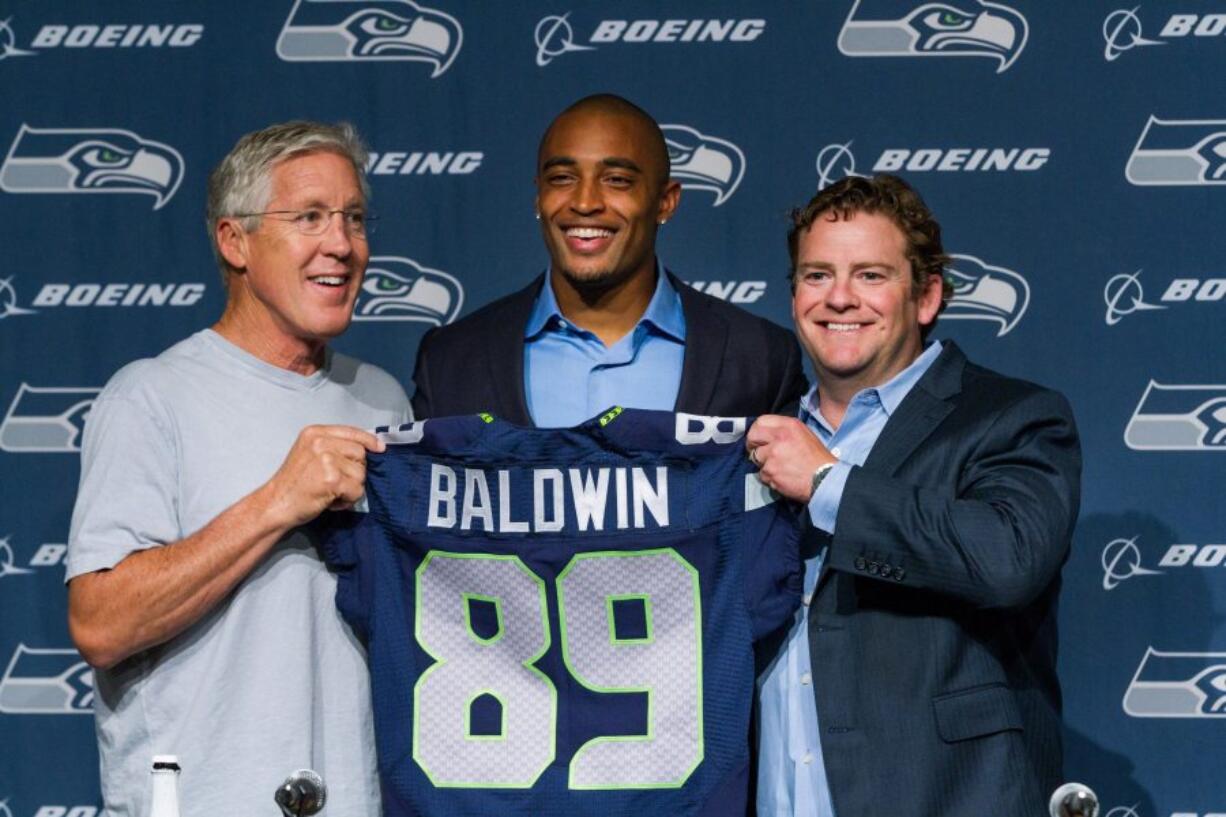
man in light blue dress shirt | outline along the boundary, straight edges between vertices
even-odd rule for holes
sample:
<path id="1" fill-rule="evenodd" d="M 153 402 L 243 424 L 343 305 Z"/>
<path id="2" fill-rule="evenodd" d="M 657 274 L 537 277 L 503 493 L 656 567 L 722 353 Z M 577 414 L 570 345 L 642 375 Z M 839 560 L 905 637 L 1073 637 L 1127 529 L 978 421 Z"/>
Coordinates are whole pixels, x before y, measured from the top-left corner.
<path id="1" fill-rule="evenodd" d="M 419 418 L 486 411 L 516 424 L 552 427 L 577 425 L 616 405 L 710 415 L 743 416 L 793 411 L 805 389 L 799 346 L 788 330 L 691 288 L 663 267 L 655 255 L 656 234 L 678 208 L 681 185 L 671 178 L 668 149 L 661 129 L 647 113 L 623 98 L 604 93 L 579 100 L 557 116 L 544 133 L 537 153 L 536 216 L 550 261 L 548 271 L 524 289 L 500 299 L 453 324 L 432 330 L 421 341 L 414 376 L 413 406 Z"/>
<path id="2" fill-rule="evenodd" d="M 972 365 L 953 343 L 926 342 L 947 293 L 939 226 L 915 191 L 895 176 L 837 181 L 792 215 L 793 319 L 818 381 L 802 402 L 799 417 L 765 416 L 747 433 L 747 447 L 765 485 L 807 506 L 812 528 L 805 553 L 804 604 L 789 630 L 760 652 L 758 814 L 767 817 L 1029 815 L 1044 813 L 1047 795 L 1060 781 L 1060 696 L 1055 674 L 1055 600 L 1078 506 L 1080 456 L 1068 403 L 1055 393 Z"/>

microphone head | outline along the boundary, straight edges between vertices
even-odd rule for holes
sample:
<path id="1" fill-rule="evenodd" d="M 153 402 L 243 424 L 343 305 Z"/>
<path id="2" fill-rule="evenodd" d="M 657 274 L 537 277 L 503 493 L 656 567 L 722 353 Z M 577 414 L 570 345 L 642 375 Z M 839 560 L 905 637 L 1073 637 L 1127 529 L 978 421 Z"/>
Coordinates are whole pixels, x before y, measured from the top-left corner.
<path id="1" fill-rule="evenodd" d="M 1099 801 L 1094 791 L 1084 784 L 1074 782 L 1070 782 L 1062 785 L 1053 792 L 1049 801 L 1049 813 L 1051 817 L 1097 817 L 1099 810 Z"/>
<path id="2" fill-rule="evenodd" d="M 274 799 L 286 817 L 307 817 L 318 813 L 326 803 L 326 786 L 321 776 L 312 770 L 304 769 L 292 772 L 274 794 Z"/>

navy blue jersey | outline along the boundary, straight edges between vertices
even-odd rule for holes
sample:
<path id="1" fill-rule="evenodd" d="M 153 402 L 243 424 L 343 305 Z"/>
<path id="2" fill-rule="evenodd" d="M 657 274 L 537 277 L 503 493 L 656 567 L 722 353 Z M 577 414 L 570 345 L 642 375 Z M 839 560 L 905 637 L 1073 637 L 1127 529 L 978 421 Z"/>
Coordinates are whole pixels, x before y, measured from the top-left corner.
<path id="1" fill-rule="evenodd" d="M 386 815 L 723 815 L 744 815 L 748 777 L 749 716 L 754 692 L 752 641 L 787 623 L 799 601 L 798 514 L 763 488 L 743 451 L 744 419 L 616 409 L 575 429 L 525 429 L 482 415 L 432 419 L 381 432 L 388 450 L 368 457 L 367 511 L 333 518 L 324 556 L 340 575 L 337 605 L 369 651 L 379 764 Z"/>

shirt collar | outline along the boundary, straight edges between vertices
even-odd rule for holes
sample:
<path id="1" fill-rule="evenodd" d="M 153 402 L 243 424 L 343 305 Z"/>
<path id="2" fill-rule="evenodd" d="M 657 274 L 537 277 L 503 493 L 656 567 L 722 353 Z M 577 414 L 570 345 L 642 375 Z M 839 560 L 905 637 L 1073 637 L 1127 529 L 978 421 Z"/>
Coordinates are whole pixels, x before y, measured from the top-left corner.
<path id="1" fill-rule="evenodd" d="M 644 313 L 637 325 L 648 324 L 659 332 L 680 341 L 685 341 L 686 327 L 680 297 L 657 257 L 656 261 L 657 287 Z M 552 288 L 550 276 L 547 275 L 525 327 L 524 334 L 525 339 L 532 339 L 546 331 L 556 329 L 563 318 Z"/>
<path id="2" fill-rule="evenodd" d="M 941 353 L 943 345 L 938 341 L 932 341 L 912 363 L 884 384 L 862 390 L 853 397 L 853 401 L 862 394 L 874 391 L 887 416 L 892 416 L 906 396 Z M 811 419 L 826 427 L 829 425 L 819 411 L 818 383 L 814 383 L 801 401 L 801 420 Z"/>

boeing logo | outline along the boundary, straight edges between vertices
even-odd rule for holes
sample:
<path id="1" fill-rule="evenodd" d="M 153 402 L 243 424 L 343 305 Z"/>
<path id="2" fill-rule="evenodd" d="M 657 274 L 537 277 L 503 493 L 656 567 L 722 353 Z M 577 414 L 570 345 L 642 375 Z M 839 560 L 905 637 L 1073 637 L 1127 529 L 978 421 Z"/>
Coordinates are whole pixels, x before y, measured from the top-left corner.
<path id="1" fill-rule="evenodd" d="M 671 176 L 682 184 L 683 189 L 710 191 L 716 195 L 712 206 L 719 206 L 731 196 L 739 185 L 745 172 L 746 161 L 742 150 L 731 142 L 720 138 L 703 134 L 689 126 L 676 124 L 665 124 L 660 126 L 666 141 L 671 167 Z"/>
<path id="2" fill-rule="evenodd" d="M 852 144 L 851 140 L 841 144 L 836 143 L 825 146 L 818 152 L 815 163 L 818 176 L 817 189 L 820 191 L 834 182 L 843 178 L 864 175 L 856 172 L 855 158 L 850 149 Z"/>
<path id="3" fill-rule="evenodd" d="M 1130 419 L 1124 433 L 1125 444 L 1131 449 L 1146 451 L 1226 451 L 1226 385 L 1163 385 L 1151 380 Z"/>
<path id="4" fill-rule="evenodd" d="M 276 53 L 282 60 L 310 62 L 333 61 L 397 61 L 422 62 L 433 66 L 431 77 L 436 78 L 448 70 L 460 52 L 463 40 L 462 26 L 455 17 L 408 0 L 296 0 L 277 40 Z"/>
<path id="5" fill-rule="evenodd" d="M 1141 556 L 1135 536 L 1130 539 L 1119 538 L 1108 543 L 1103 549 L 1100 560 L 1104 573 L 1102 584 L 1104 590 L 1111 591 L 1122 582 L 1136 576 L 1159 575 L 1163 572 L 1142 567 Z"/>
<path id="6" fill-rule="evenodd" d="M 395 151 L 375 152 L 371 151 L 367 165 L 367 172 L 374 176 L 397 175 L 468 175 L 478 169 L 484 160 L 484 153 L 479 151 L 448 151 L 444 152 L 428 151 Z"/>
<path id="7" fill-rule="evenodd" d="M 1137 13 L 1140 7 L 1138 6 L 1131 9 L 1119 9 L 1110 13 L 1104 21 L 1102 31 L 1105 42 L 1104 57 L 1109 63 L 1131 48 L 1164 44 L 1162 41 L 1147 39 L 1142 36 L 1142 25 Z"/>
<path id="8" fill-rule="evenodd" d="M 1028 37 L 1028 25 L 1025 17 L 1012 7 L 984 0 L 968 0 L 959 6 L 944 2 L 903 3 L 905 13 L 898 17 L 899 5 L 881 0 L 855 0 L 838 36 L 838 49 L 848 57 L 975 57 L 992 59 L 998 63 L 997 74 L 1006 71 L 1022 53 Z"/>
<path id="9" fill-rule="evenodd" d="M 578 45 L 574 43 L 574 33 L 568 21 L 570 11 L 562 15 L 547 16 L 539 20 L 534 30 L 534 40 L 537 48 L 536 63 L 537 67 L 545 67 L 555 58 L 566 53 L 596 50 L 593 46 Z"/>
<path id="10" fill-rule="evenodd" d="M 751 42 L 759 38 L 766 28 L 766 21 L 760 18 L 740 19 L 603 19 L 596 24 L 585 45 L 576 43 L 574 30 L 569 19 L 570 11 L 560 15 L 548 15 L 539 20 L 534 29 L 534 40 L 537 51 L 535 60 L 537 67 L 545 67 L 558 57 L 568 53 L 597 50 L 598 45 L 618 43 L 632 43 Z"/>
<path id="11" fill-rule="evenodd" d="M 13 30 L 11 26 L 11 16 L 0 22 L 0 61 L 9 57 L 37 55 L 37 52 L 21 49 L 16 46 L 16 38 Z"/>
<path id="12" fill-rule="evenodd" d="M 132 131 L 119 129 L 34 128 L 23 123 L 0 168 L 0 190 L 13 194 L 100 193 L 140 194 L 154 196 L 154 209 L 161 209 L 173 196 L 183 178 L 184 162 L 180 153 L 166 144 L 144 139 Z"/>
<path id="13" fill-rule="evenodd" d="M 1029 285 L 1021 275 L 1005 268 L 988 264 L 975 256 L 954 253 L 945 272 L 953 287 L 953 293 L 941 315 L 941 320 L 979 320 L 998 324 L 996 336 L 1000 337 L 1011 331 L 1023 317 L 1030 299 Z"/>
<path id="14" fill-rule="evenodd" d="M 1130 183 L 1140 186 L 1226 185 L 1226 120 L 1162 120 L 1154 116 L 1150 116 L 1126 164 L 1125 175 Z"/>
<path id="15" fill-rule="evenodd" d="M 81 436 L 86 418 L 94 400 L 102 389 L 95 388 L 37 387 L 22 383 L 0 426 L 0 450 L 12 453 L 74 453 L 80 451 Z"/>
<path id="16" fill-rule="evenodd" d="M 8 536 L 0 537 L 0 578 L 11 575 L 16 575 L 29 574 L 35 572 L 31 569 L 14 566 L 15 558 Z"/>
<path id="17" fill-rule="evenodd" d="M 409 258 L 392 256 L 377 256 L 370 259 L 354 310 L 354 321 L 416 321 L 438 326 L 452 322 L 459 314 L 464 300 L 463 288 L 456 277 L 439 270 L 428 268 Z"/>
<path id="18" fill-rule="evenodd" d="M 17 295 L 12 283 L 12 277 L 0 279 L 0 320 L 12 316 L 35 314 L 36 310 L 24 308 L 17 305 Z"/>
<path id="19" fill-rule="evenodd" d="M 1130 274 L 1118 274 L 1109 279 L 1104 289 L 1104 300 L 1106 304 L 1105 322 L 1109 326 L 1116 325 L 1124 317 L 1139 311 L 1160 310 L 1167 308 L 1161 305 L 1149 303 L 1144 300 L 1144 292 L 1139 279 L 1142 269 Z"/>
<path id="20" fill-rule="evenodd" d="M 1150 646 L 1147 650 L 1125 694 L 1122 707 L 1129 716 L 1140 718 L 1203 718 L 1226 717 L 1226 653 L 1196 652 L 1161 652 Z"/>
<path id="21" fill-rule="evenodd" d="M 1126 52 L 1140 46 L 1164 45 L 1189 36 L 1200 38 L 1222 36 L 1226 31 L 1226 13 L 1174 13 L 1169 16 L 1158 34 L 1158 39 L 1148 39 L 1143 36 L 1141 20 L 1137 13 L 1141 7 L 1137 6 L 1131 9 L 1119 9 L 1110 13 L 1104 21 L 1103 34 L 1106 44 L 1104 56 L 1107 61 L 1113 61 Z"/>

